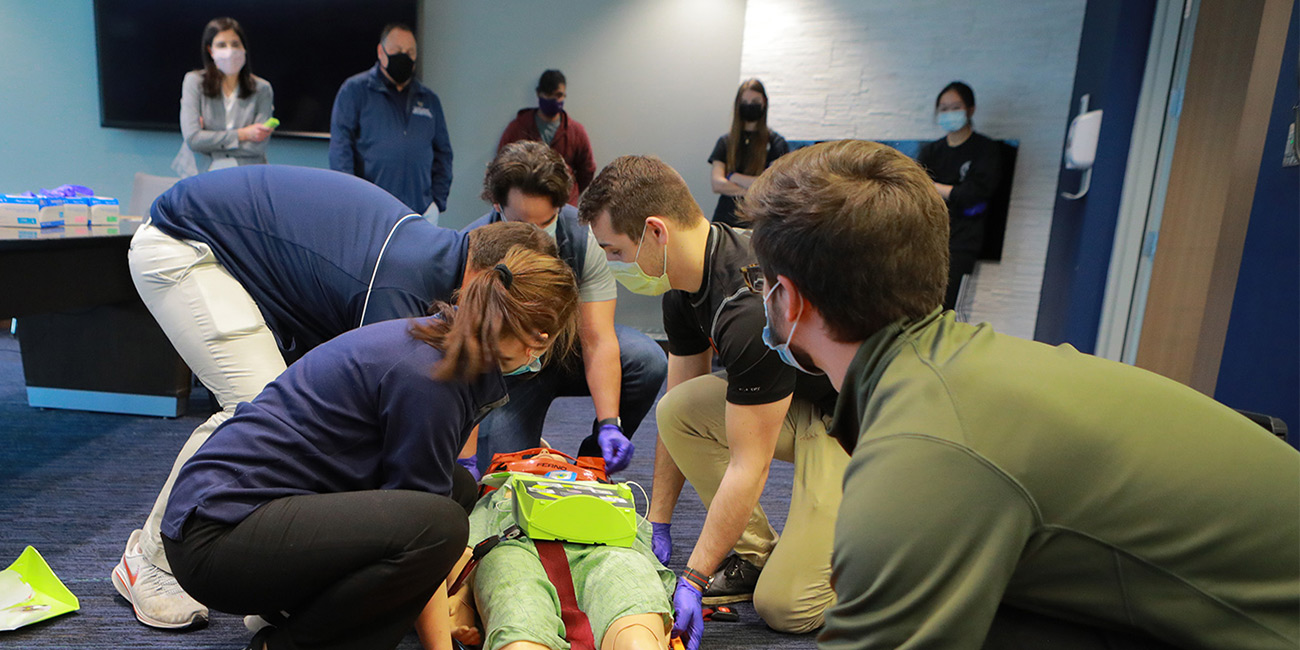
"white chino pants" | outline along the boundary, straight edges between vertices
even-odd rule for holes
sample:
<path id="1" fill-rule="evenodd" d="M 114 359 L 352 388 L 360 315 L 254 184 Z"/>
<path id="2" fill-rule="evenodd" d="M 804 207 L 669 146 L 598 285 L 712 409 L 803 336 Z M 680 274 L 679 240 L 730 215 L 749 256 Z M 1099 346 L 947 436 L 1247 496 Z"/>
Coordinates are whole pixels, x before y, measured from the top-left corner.
<path id="1" fill-rule="evenodd" d="M 207 244 L 174 238 L 146 222 L 134 234 L 129 253 L 129 267 L 136 287 L 144 303 L 185 362 L 218 401 L 223 409 L 195 429 L 181 450 L 145 524 L 141 544 L 147 559 L 160 568 L 170 570 L 161 541 L 160 525 L 172 486 L 181 467 L 232 413 L 239 402 L 251 400 L 286 368 L 274 337 L 248 291 L 221 265 Z"/>

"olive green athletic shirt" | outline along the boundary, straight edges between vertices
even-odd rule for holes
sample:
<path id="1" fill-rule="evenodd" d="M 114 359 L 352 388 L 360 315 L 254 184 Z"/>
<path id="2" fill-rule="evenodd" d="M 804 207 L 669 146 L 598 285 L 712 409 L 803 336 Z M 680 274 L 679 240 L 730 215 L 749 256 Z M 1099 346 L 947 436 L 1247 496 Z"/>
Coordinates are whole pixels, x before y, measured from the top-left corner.
<path id="1" fill-rule="evenodd" d="M 1177 647 L 1245 650 L 1300 648 L 1300 453 L 1236 412 L 1187 387 L 1147 371 L 1079 353 L 1068 345 L 1054 347 L 995 333 L 988 327 L 955 322 L 951 312 L 936 312 L 922 320 L 892 325 L 863 343 L 847 371 L 832 430 L 852 451 L 835 532 L 832 579 L 839 602 L 828 612 L 819 648 L 979 648 L 1000 601 L 1034 612 L 1098 626 L 1142 630 Z"/>

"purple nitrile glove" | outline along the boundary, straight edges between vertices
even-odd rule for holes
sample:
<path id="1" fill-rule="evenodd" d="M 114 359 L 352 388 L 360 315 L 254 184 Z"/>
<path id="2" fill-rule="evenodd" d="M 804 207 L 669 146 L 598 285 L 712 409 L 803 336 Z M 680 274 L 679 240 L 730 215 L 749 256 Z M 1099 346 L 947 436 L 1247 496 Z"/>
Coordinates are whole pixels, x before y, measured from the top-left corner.
<path id="1" fill-rule="evenodd" d="M 597 438 L 606 466 L 607 473 L 611 473 L 623 470 L 629 465 L 635 451 L 634 445 L 626 437 L 619 426 L 612 424 L 607 424 L 600 427 Z"/>
<path id="2" fill-rule="evenodd" d="M 470 457 L 466 458 L 461 458 L 457 459 L 457 463 L 466 469 L 473 477 L 476 482 L 481 479 L 481 474 L 478 469 L 476 459 L 475 457 Z"/>
<path id="3" fill-rule="evenodd" d="M 674 613 L 673 636 L 682 638 L 687 650 L 698 650 L 703 632 L 703 615 L 702 594 L 700 590 L 688 582 L 685 577 L 680 577 L 673 597 Z"/>
<path id="4" fill-rule="evenodd" d="M 671 558 L 672 548 L 672 540 L 670 534 L 671 523 L 664 523 L 652 522 L 652 549 L 655 556 L 662 564 L 666 566 Z"/>

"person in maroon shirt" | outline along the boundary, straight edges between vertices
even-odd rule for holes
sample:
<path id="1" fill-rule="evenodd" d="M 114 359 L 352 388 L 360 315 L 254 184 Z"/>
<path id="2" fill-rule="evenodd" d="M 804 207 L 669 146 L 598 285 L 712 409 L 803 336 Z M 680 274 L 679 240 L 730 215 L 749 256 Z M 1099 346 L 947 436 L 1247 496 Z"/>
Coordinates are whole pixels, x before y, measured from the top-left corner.
<path id="1" fill-rule="evenodd" d="M 586 129 L 563 110 L 566 93 L 566 78 L 560 70 L 548 69 L 540 76 L 536 91 L 538 98 L 538 107 L 520 109 L 515 118 L 505 128 L 498 146 L 498 152 L 508 144 L 522 140 L 531 140 L 544 142 L 561 155 L 569 167 L 576 181 L 570 192 L 569 203 L 576 206 L 579 194 L 586 188 L 594 176 L 596 168 L 591 146 Z"/>

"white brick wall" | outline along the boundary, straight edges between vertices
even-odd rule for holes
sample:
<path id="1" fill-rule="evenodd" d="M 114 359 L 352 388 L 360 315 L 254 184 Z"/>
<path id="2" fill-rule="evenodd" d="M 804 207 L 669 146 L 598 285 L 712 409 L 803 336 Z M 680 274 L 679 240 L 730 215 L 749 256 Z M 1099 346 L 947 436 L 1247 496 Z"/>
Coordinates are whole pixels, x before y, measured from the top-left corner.
<path id="1" fill-rule="evenodd" d="M 769 123 L 789 139 L 824 139 L 848 137 L 891 140 L 936 139 L 943 133 L 932 122 L 935 95 L 947 82 L 960 79 L 973 86 L 978 106 L 973 120 L 977 130 L 997 139 L 1019 139 L 1020 145 L 1003 261 L 979 265 L 972 320 L 992 322 L 1000 332 L 1032 338 L 1071 92 L 1086 0 L 748 0 L 741 63 L 742 78 L 758 77 L 765 83 L 771 100 Z"/>

